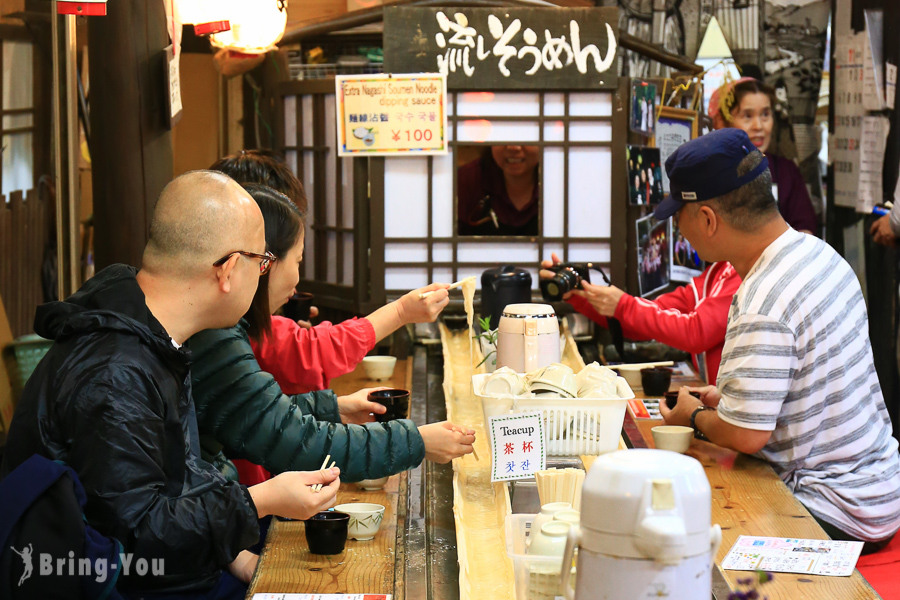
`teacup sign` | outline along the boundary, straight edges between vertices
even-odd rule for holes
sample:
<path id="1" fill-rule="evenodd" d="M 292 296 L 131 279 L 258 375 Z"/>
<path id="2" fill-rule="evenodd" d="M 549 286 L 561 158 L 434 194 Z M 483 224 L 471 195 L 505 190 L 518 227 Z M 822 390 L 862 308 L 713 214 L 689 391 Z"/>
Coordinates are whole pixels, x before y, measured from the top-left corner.
<path id="1" fill-rule="evenodd" d="M 545 441 L 542 412 L 533 412 L 489 418 L 489 424 L 492 434 L 492 482 L 531 478 L 536 471 L 544 470 L 546 463 Z"/>

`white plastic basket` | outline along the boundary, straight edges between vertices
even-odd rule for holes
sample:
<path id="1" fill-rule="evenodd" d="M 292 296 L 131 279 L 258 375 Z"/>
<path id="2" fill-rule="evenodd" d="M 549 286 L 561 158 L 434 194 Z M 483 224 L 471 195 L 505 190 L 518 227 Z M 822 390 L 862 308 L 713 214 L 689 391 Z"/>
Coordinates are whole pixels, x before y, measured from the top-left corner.
<path id="1" fill-rule="evenodd" d="M 560 574 L 562 558 L 527 554 L 526 543 L 533 522 L 537 515 L 531 514 L 508 514 L 505 521 L 506 552 L 514 564 L 515 600 L 553 600 L 562 595 L 559 590 Z"/>
<path id="2" fill-rule="evenodd" d="M 617 397 L 607 398 L 515 398 L 511 396 L 499 397 L 486 396 L 482 392 L 484 384 L 490 374 L 476 374 L 472 379 L 474 394 L 482 400 L 484 419 L 489 445 L 493 442 L 489 424 L 490 417 L 539 411 L 543 413 L 548 456 L 598 455 L 617 450 L 628 400 L 636 397 L 623 377 L 616 377 Z"/>

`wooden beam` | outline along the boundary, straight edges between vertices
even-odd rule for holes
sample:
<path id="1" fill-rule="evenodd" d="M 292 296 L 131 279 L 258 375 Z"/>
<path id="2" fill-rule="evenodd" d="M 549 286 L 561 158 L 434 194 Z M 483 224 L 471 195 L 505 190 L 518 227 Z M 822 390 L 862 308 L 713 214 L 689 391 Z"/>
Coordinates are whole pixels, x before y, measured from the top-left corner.
<path id="1" fill-rule="evenodd" d="M 90 19 L 88 39 L 90 58 L 92 151 L 95 237 L 95 257 L 98 270 L 113 263 L 123 263 L 140 266 L 144 246 L 148 238 L 150 219 L 160 192 L 173 177 L 173 152 L 165 101 L 165 47 L 169 44 L 163 3 L 143 0 L 118 0 L 108 4 L 108 16 Z"/>

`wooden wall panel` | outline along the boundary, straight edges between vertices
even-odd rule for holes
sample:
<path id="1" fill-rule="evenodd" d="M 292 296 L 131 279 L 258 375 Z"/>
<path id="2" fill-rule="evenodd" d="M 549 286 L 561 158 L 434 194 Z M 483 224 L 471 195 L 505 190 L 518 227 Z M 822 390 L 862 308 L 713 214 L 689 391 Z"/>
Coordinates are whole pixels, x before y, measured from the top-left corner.
<path id="1" fill-rule="evenodd" d="M 5 198 L 0 197 L 0 250 L 4 259 L 0 262 L 0 295 L 3 299 L 12 332 L 16 337 L 33 332 L 34 309 L 44 300 L 41 282 L 41 269 L 45 247 L 48 242 L 50 230 L 48 223 L 52 216 L 48 202 L 40 199 L 36 190 L 32 190 L 25 196 L 20 192 L 11 193 L 8 203 Z"/>

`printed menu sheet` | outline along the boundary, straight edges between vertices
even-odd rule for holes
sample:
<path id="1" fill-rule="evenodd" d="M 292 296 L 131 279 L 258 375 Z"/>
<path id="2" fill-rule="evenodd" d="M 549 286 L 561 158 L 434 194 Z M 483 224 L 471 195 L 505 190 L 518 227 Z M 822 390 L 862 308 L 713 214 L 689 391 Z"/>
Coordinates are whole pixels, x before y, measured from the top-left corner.
<path id="1" fill-rule="evenodd" d="M 258 593 L 253 595 L 252 600 L 391 600 L 392 596 L 389 594 L 318 594 L 296 593 Z"/>
<path id="2" fill-rule="evenodd" d="M 721 564 L 721 569 L 750 571 L 757 570 L 831 576 L 850 576 L 853 572 L 863 546 L 861 542 L 740 536 Z"/>

